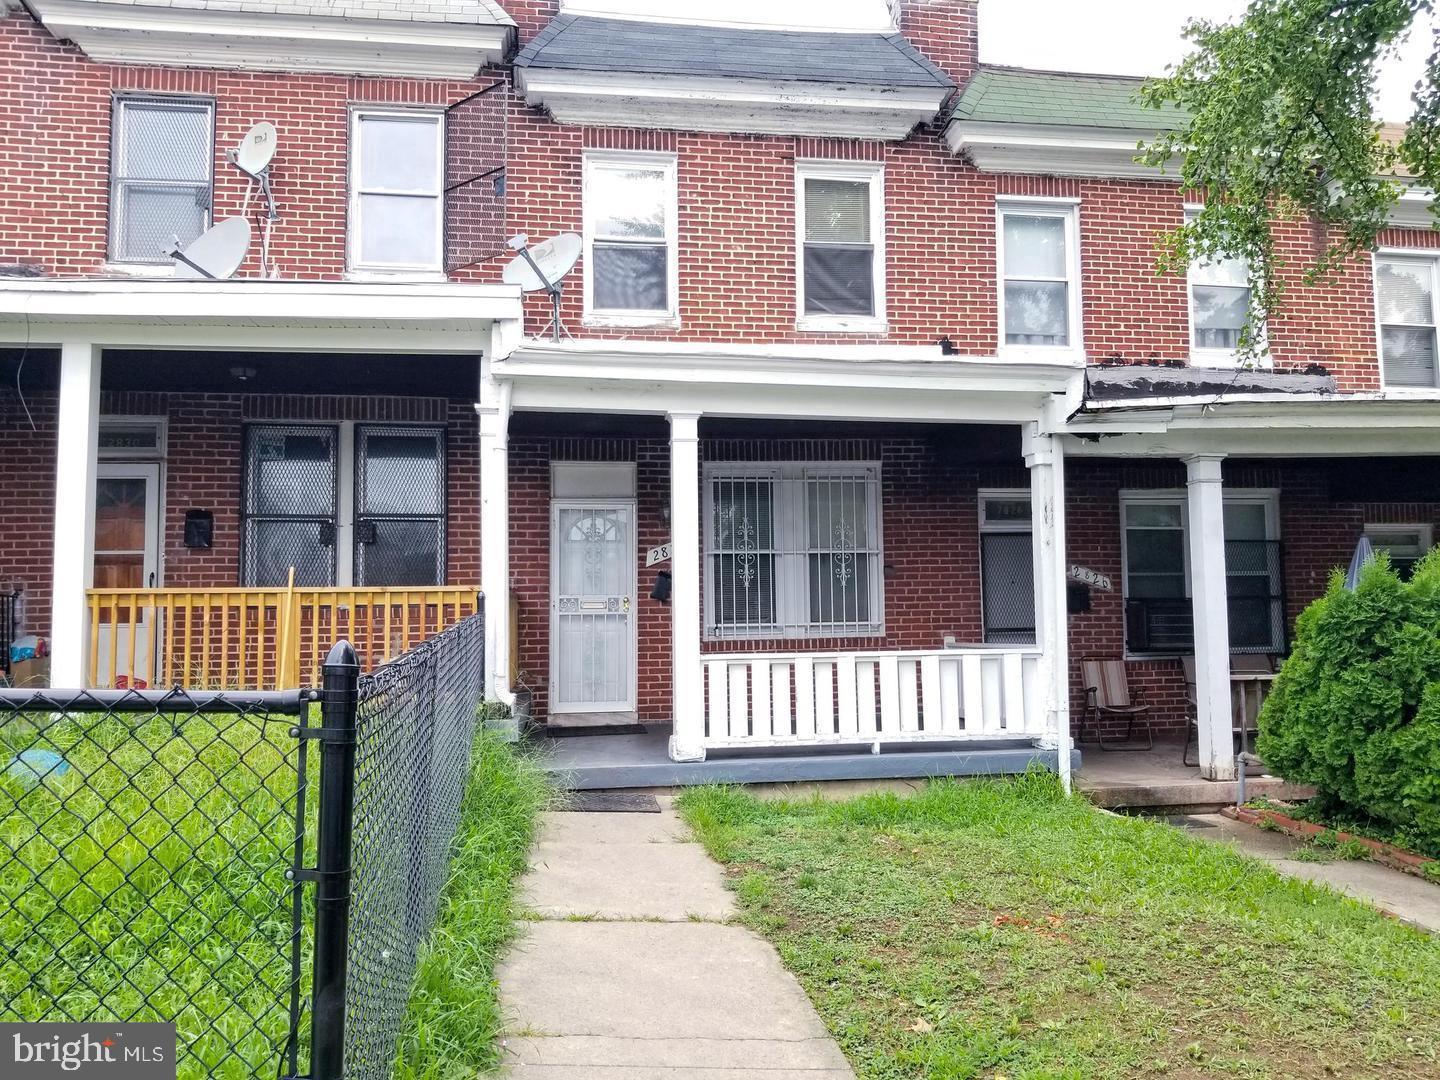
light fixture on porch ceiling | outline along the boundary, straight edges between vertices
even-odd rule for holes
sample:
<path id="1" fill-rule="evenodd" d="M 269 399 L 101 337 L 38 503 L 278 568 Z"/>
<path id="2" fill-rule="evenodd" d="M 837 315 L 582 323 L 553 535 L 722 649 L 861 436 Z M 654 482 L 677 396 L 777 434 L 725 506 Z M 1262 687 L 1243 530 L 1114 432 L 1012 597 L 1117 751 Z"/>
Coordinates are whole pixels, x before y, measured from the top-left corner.
<path id="1" fill-rule="evenodd" d="M 255 378 L 257 374 L 257 369 L 253 367 L 244 365 L 237 365 L 229 367 L 229 374 L 238 381 L 243 382 L 247 382 Z"/>

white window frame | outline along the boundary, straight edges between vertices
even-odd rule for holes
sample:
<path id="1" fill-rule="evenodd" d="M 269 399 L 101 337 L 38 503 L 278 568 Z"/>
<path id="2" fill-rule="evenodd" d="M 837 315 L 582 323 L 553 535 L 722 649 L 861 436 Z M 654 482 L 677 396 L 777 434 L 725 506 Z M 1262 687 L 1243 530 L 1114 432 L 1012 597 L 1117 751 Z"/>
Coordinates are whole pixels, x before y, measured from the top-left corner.
<path id="1" fill-rule="evenodd" d="M 1195 344 L 1195 316 L 1194 299 L 1196 261 L 1192 259 L 1186 274 L 1187 339 L 1191 366 L 1215 368 L 1233 369 L 1241 365 L 1242 361 L 1238 350 L 1200 347 Z M 1252 360 L 1245 361 L 1257 367 L 1268 368 L 1273 367 L 1273 358 L 1269 352 L 1267 328 L 1263 324 L 1257 328 L 1256 355 Z M 1184 208 L 1185 220 L 1187 224 L 1204 208 L 1199 204 L 1186 204 Z M 1254 301 L 1252 288 L 1250 300 Z"/>
<path id="2" fill-rule="evenodd" d="M 1371 542 L 1373 550 L 1377 552 L 1390 550 L 1388 546 L 1376 542 L 1374 534 L 1386 532 L 1411 531 L 1415 532 L 1422 547 L 1421 558 L 1434 548 L 1434 527 L 1431 523 L 1410 522 L 1390 524 L 1371 522 L 1364 525 L 1362 532 Z"/>
<path id="3" fill-rule="evenodd" d="M 702 589 L 704 596 L 704 641 L 714 641 L 881 637 L 885 632 L 883 505 L 882 465 L 877 461 L 827 462 L 708 462 L 703 469 Z M 806 519 L 806 481 L 829 476 L 849 476 L 866 473 L 866 485 L 872 496 L 867 501 L 868 523 L 873 540 L 874 571 L 869 576 L 871 622 L 864 624 L 811 623 L 809 619 Z M 717 627 L 710 567 L 715 533 L 713 483 L 728 480 L 768 479 L 774 483 L 775 501 L 773 512 L 775 575 L 775 622 L 752 627 Z"/>
<path id="4" fill-rule="evenodd" d="M 349 153 L 349 187 L 347 241 L 347 268 L 351 277 L 421 276 L 438 280 L 444 280 L 445 196 L 445 112 L 438 108 L 394 107 L 364 105 L 350 108 Z M 432 123 L 435 137 L 437 170 L 433 188 L 401 189 L 363 187 L 361 174 L 363 125 L 364 119 L 390 119 L 414 122 L 423 120 Z M 434 198 L 437 207 L 433 259 L 424 264 L 364 262 L 361 258 L 363 221 L 360 208 L 362 195 L 381 195 Z"/>
<path id="5" fill-rule="evenodd" d="M 1001 355 L 1044 358 L 1075 358 L 1084 356 L 1082 316 L 1083 311 L 1080 250 L 1079 199 L 1006 195 L 997 198 L 995 207 L 997 351 Z M 1067 303 L 1067 345 L 1010 344 L 1006 342 L 1005 317 L 1005 260 L 1004 221 L 1008 215 L 1059 217 L 1065 224 Z"/>
<path id="6" fill-rule="evenodd" d="M 1382 390 L 1386 397 L 1432 399 L 1440 396 L 1440 250 L 1430 249 L 1380 248 L 1372 254 L 1372 301 L 1375 324 L 1376 362 Z M 1433 387 L 1410 386 L 1390 386 L 1385 383 L 1385 368 L 1383 348 L 1383 326 L 1381 319 L 1378 274 L 1378 263 L 1392 260 L 1424 261 L 1430 265 L 1432 296 L 1432 317 L 1435 321 L 1435 331 L 1437 346 L 1436 383 Z"/>
<path id="7" fill-rule="evenodd" d="M 112 100 L 111 147 L 107 198 L 109 202 L 109 231 L 106 255 L 107 265 L 111 264 L 129 273 L 144 273 L 152 267 L 167 271 L 173 261 L 167 255 L 154 259 L 127 258 L 119 250 L 119 237 L 124 233 L 122 188 L 127 185 L 152 183 L 164 187 L 164 181 L 146 180 L 138 181 L 119 176 L 121 158 L 127 137 L 127 111 L 130 106 L 141 105 L 204 110 L 207 128 L 206 139 L 208 170 L 206 205 L 203 216 L 204 228 L 208 229 L 213 224 L 215 176 L 215 100 L 204 96 L 138 92 L 115 94 Z"/>
<path id="8" fill-rule="evenodd" d="M 887 263 L 884 164 L 879 163 L 800 160 L 795 163 L 795 278 L 796 324 L 798 330 L 828 332 L 882 334 L 888 331 L 885 283 Z M 870 238 L 873 251 L 872 266 L 873 312 L 869 315 L 807 314 L 805 310 L 805 183 L 806 179 L 827 179 L 870 184 Z"/>
<path id="9" fill-rule="evenodd" d="M 1180 509 L 1180 529 L 1182 536 L 1185 599 L 1193 602 L 1189 545 L 1189 517 L 1188 494 L 1184 489 L 1122 489 L 1119 494 L 1119 520 L 1121 551 L 1121 585 L 1122 613 L 1130 598 L 1127 507 L 1131 505 L 1178 505 Z M 1275 489 L 1230 489 L 1223 493 L 1224 505 L 1259 504 L 1266 508 L 1266 541 L 1280 541 L 1279 491 Z M 1149 659 L 1173 657 L 1176 653 L 1164 651 L 1134 652 L 1125 645 L 1124 652 L 1125 659 Z M 1282 648 L 1285 626 L 1275 627 L 1271 651 L 1278 651 Z M 1256 650 L 1231 648 L 1232 655 Z M 1128 637 L 1122 623 L 1122 639 Z"/>
<path id="10" fill-rule="evenodd" d="M 978 520 L 981 539 L 980 558 L 980 608 L 982 639 L 988 641 L 990 629 L 986 623 L 984 548 L 983 538 L 987 534 L 1025 534 L 1031 536 L 1032 552 L 1032 582 L 1033 576 L 1035 527 L 1033 508 L 1033 492 L 1027 488 L 1002 489 L 982 488 L 978 491 Z M 989 521 L 986 514 L 986 503 L 992 501 L 1022 501 L 1030 506 L 1031 516 L 1024 521 Z M 1035 620 L 1034 593 L 1032 584 L 1032 624 Z"/>
<path id="11" fill-rule="evenodd" d="M 582 232 L 584 267 L 583 282 L 583 320 L 586 325 L 630 327 L 658 326 L 679 327 L 679 280 L 678 159 L 675 153 L 586 150 L 582 158 Z M 596 237 L 592 212 L 596 207 L 592 177 L 598 169 L 657 169 L 664 173 L 666 233 L 664 238 L 667 254 L 667 307 L 663 310 L 596 309 L 594 302 L 594 267 L 593 248 Z"/>

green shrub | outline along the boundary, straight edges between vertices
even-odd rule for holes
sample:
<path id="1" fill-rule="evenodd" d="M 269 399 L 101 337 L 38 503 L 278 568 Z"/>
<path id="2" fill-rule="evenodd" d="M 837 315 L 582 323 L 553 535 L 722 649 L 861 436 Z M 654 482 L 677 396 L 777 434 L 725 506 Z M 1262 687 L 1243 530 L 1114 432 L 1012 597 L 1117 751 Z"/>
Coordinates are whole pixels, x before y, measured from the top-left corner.
<path id="1" fill-rule="evenodd" d="M 1382 554 L 1366 565 L 1354 592 L 1345 589 L 1340 571 L 1332 575 L 1327 593 L 1304 611 L 1297 622 L 1293 651 L 1277 677 L 1259 720 L 1259 752 L 1269 767 L 1288 780 L 1315 785 L 1323 803 L 1346 815 L 1375 821 L 1421 839 L 1427 849 L 1440 850 L 1440 550 L 1419 563 L 1411 582 L 1402 581 Z"/>

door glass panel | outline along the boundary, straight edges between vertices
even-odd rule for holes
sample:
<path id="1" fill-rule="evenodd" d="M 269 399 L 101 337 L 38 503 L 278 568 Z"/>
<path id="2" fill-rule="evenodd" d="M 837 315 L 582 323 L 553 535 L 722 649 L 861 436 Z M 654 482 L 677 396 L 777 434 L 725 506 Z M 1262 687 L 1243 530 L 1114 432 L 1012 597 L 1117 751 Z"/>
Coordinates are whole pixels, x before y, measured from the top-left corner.
<path id="1" fill-rule="evenodd" d="M 985 642 L 990 643 L 1032 643 L 1035 639 L 1033 548 L 1031 532 L 1000 532 L 982 536 L 983 608 Z"/>
<path id="2" fill-rule="evenodd" d="M 94 588 L 138 589 L 146 586 L 145 573 L 147 507 L 147 481 L 142 478 L 100 477 L 96 484 Z"/>

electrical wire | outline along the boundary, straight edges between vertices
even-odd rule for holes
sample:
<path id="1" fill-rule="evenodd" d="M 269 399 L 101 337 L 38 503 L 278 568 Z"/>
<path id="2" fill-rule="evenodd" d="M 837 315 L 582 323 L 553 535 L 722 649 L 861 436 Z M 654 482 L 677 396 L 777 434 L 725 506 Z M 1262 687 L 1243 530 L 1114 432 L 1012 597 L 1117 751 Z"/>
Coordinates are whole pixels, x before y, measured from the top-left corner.
<path id="1" fill-rule="evenodd" d="M 15 379 L 17 397 L 33 432 L 39 432 L 26 399 L 21 384 L 21 379 L 31 342 L 31 325 L 30 316 L 27 310 L 25 314 L 25 342 L 16 368 Z"/>

